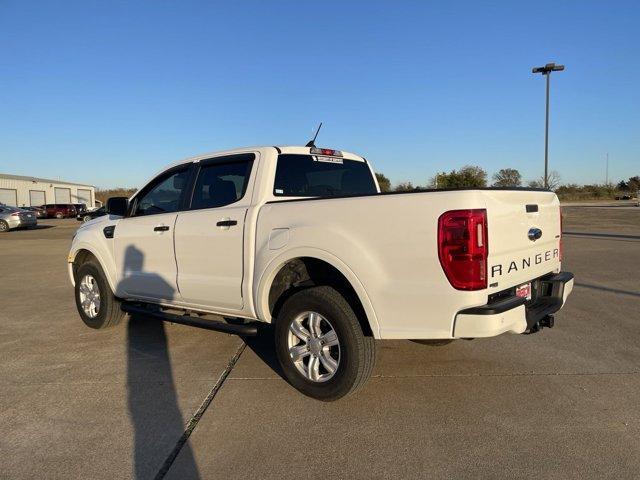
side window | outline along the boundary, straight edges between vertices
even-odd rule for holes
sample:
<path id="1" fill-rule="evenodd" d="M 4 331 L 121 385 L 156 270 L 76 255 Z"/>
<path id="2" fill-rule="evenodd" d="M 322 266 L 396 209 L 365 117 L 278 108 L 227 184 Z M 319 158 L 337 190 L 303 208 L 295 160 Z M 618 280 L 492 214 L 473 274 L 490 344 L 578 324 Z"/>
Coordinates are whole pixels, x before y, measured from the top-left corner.
<path id="1" fill-rule="evenodd" d="M 177 212 L 180 207 L 180 201 L 183 190 L 186 188 L 188 177 L 188 166 L 183 169 L 175 170 L 159 177 L 143 191 L 136 201 L 135 209 L 133 216 L 151 215 L 155 214 Z"/>
<path id="2" fill-rule="evenodd" d="M 245 193 L 250 174 L 254 155 L 239 155 L 228 163 L 222 163 L 202 164 L 195 185 L 191 205 L 192 209 L 214 208 L 231 204 L 241 199 Z"/>

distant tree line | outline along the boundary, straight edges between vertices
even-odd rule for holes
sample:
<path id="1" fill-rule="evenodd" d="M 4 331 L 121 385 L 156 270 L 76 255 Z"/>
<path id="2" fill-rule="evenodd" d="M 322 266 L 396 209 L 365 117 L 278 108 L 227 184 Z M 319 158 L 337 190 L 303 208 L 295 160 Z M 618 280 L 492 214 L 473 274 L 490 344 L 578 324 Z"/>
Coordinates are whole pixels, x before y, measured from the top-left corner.
<path id="1" fill-rule="evenodd" d="M 95 198 L 105 204 L 108 199 L 112 197 L 130 197 L 138 190 L 135 188 L 131 188 L 117 187 L 119 188 L 105 189 L 96 189 L 95 194 Z"/>
<path id="2" fill-rule="evenodd" d="M 488 176 L 485 170 L 478 166 L 467 165 L 459 169 L 438 173 L 429 179 L 426 186 L 418 186 L 409 181 L 401 182 L 393 186 L 390 179 L 380 172 L 375 173 L 381 192 L 398 191 L 412 191 L 428 189 L 465 188 L 484 187 L 488 186 Z M 614 185 L 596 184 L 585 185 L 569 184 L 561 184 L 561 178 L 558 172 L 551 170 L 548 179 L 549 188 L 557 193 L 559 197 L 565 199 L 612 198 L 621 192 L 628 192 L 634 194 L 640 190 L 640 176 L 633 176 Z M 523 186 L 522 176 L 517 169 L 509 168 L 504 168 L 493 174 L 491 186 L 498 187 L 519 187 Z M 104 203 L 111 197 L 122 196 L 131 197 L 137 189 L 120 187 L 109 189 L 97 189 L 95 193 L 96 199 Z M 526 187 L 539 188 L 544 188 L 544 177 L 526 182 Z"/>
<path id="3" fill-rule="evenodd" d="M 393 191 L 412 191 L 428 189 L 473 188 L 487 187 L 489 184 L 487 172 L 482 167 L 471 165 L 466 165 L 459 169 L 455 169 L 448 172 L 439 172 L 428 180 L 425 186 L 418 186 L 408 181 L 392 185 L 389 179 L 383 173 L 375 173 L 382 192 Z M 559 197 L 567 199 L 580 198 L 614 198 L 620 192 L 629 192 L 635 194 L 640 188 L 640 176 L 633 176 L 626 180 L 621 181 L 616 185 L 594 184 L 590 185 L 562 184 L 560 175 L 557 171 L 553 170 L 548 173 L 548 187 L 557 193 Z M 525 186 L 533 188 L 544 188 L 544 176 L 523 183 L 522 176 L 518 170 L 513 168 L 503 168 L 493 174 L 490 186 L 499 187 L 520 187 Z"/>

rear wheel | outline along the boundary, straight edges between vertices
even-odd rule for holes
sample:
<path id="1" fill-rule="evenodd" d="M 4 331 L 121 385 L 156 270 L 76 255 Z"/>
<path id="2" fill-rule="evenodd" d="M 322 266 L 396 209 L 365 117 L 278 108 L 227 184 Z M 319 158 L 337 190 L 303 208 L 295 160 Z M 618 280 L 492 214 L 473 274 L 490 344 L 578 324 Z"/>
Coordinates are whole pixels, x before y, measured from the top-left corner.
<path id="1" fill-rule="evenodd" d="M 64 217 L 64 215 L 60 212 L 59 212 L 55 214 L 55 218 L 58 219 L 63 219 Z"/>
<path id="2" fill-rule="evenodd" d="M 101 268 L 99 264 L 90 261 L 80 266 L 76 275 L 75 296 L 77 309 L 82 319 L 87 326 L 96 329 L 102 329 L 117 325 L 121 321 L 125 314 L 120 308 L 121 304 L 120 300 L 114 296 Z"/>
<path id="3" fill-rule="evenodd" d="M 91 220 L 91 216 L 89 215 L 85 215 L 83 218 L 83 222 L 85 222 L 85 223 Z"/>
<path id="4" fill-rule="evenodd" d="M 306 395 L 324 401 L 334 401 L 359 389 L 370 377 L 375 361 L 375 342 L 373 338 L 365 336 L 354 311 L 342 295 L 331 287 L 322 286 L 307 289 L 295 294 L 284 303 L 276 321 L 275 332 L 276 351 L 285 376 L 294 387 Z"/>
<path id="5" fill-rule="evenodd" d="M 9 227 L 8 223 L 3 220 L 0 220 L 0 232 L 5 232 L 9 231 Z"/>

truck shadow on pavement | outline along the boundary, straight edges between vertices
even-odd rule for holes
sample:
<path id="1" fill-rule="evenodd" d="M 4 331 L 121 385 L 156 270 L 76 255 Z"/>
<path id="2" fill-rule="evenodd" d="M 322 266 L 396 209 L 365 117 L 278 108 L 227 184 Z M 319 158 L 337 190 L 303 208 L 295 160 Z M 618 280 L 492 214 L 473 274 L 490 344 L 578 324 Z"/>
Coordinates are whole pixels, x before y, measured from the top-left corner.
<path id="1" fill-rule="evenodd" d="M 178 445 L 186 427 L 186 422 L 180 410 L 173 375 L 164 325 L 162 321 L 133 314 L 129 319 L 127 331 L 127 380 L 128 408 L 134 431 L 134 468 L 133 477 L 137 479 L 163 478 L 179 453 L 184 478 L 193 479 L 200 478 L 196 462 L 189 443 Z M 123 284 L 127 282 L 127 272 L 141 272 L 144 261 L 143 254 L 136 248 L 131 246 L 126 249 L 124 260 L 124 274 Z M 173 288 L 158 276 L 151 274 L 151 279 L 156 286 L 162 286 L 161 291 L 167 295 L 173 295 Z"/>
<path id="2" fill-rule="evenodd" d="M 251 350 L 275 373 L 283 379 L 287 381 L 281 368 L 276 353 L 274 334 L 274 329 L 272 324 L 263 324 L 260 328 L 256 337 L 245 337 L 243 339 L 247 346 Z"/>

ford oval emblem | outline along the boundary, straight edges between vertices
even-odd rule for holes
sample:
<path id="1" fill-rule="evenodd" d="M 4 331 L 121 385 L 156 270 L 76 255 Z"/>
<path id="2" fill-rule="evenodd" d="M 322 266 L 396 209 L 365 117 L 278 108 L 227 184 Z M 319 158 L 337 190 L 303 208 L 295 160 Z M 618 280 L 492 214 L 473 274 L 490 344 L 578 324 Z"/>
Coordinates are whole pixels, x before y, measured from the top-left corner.
<path id="1" fill-rule="evenodd" d="M 528 232 L 528 236 L 529 240 L 534 241 L 534 242 L 540 238 L 541 238 L 542 234 L 542 230 L 538 228 L 531 228 Z"/>

